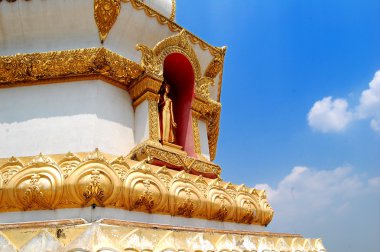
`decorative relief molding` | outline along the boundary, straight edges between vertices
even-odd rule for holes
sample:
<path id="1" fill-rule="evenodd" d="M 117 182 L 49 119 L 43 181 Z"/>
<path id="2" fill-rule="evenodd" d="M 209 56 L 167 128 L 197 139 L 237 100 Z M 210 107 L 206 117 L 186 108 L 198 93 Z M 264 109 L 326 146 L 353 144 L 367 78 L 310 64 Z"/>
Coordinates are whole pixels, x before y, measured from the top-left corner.
<path id="1" fill-rule="evenodd" d="M 144 152 L 148 158 L 138 162 L 122 156 L 116 158 L 110 155 L 102 153 L 97 149 L 91 153 L 68 153 L 64 155 L 54 155 L 50 157 L 41 154 L 32 159 L 27 157 L 21 158 L 0 159 L 0 212 L 70 208 L 77 208 L 94 205 L 152 213 L 165 214 L 188 217 L 212 219 L 222 221 L 266 225 L 272 220 L 273 211 L 268 202 L 264 191 L 253 189 L 241 190 L 238 186 L 224 182 L 220 179 L 210 179 L 186 173 L 185 171 L 177 171 L 149 164 L 158 155 L 167 156 L 162 151 L 151 146 L 145 146 Z M 195 163 L 200 161 L 185 160 L 173 152 L 167 161 L 183 164 L 190 164 L 189 169 L 193 169 Z M 212 165 L 204 162 L 204 169 L 211 169 Z M 9 174 L 10 169 L 16 171 Z"/>
<path id="2" fill-rule="evenodd" d="M 217 49 L 218 52 L 214 57 L 207 67 L 205 71 L 204 76 L 213 79 L 220 73 L 223 68 L 225 54 L 227 49 L 226 47 L 222 47 Z"/>
<path id="3" fill-rule="evenodd" d="M 27 54 L 18 54 L 10 56 L 0 56 L 0 87 L 6 87 L 25 84 L 29 85 L 35 83 L 43 82 L 66 81 L 72 79 L 89 79 L 102 77 L 113 82 L 123 87 L 129 86 L 130 82 L 140 76 L 144 69 L 138 64 L 123 57 L 104 48 L 88 48 L 83 49 Z"/>
<path id="4" fill-rule="evenodd" d="M 222 47 L 220 48 L 216 48 L 218 53 L 214 55 L 214 57 L 209 64 L 205 71 L 204 76 L 209 78 L 212 79 L 213 83 L 211 84 L 214 84 L 214 79 L 219 75 L 218 83 L 217 87 L 218 87 L 217 97 L 217 101 L 220 101 L 221 90 L 223 73 L 223 68 L 225 55 L 227 47 Z"/>
<path id="5" fill-rule="evenodd" d="M 116 21 L 118 16 L 120 12 L 121 4 L 120 0 L 94 0 L 94 13 L 95 21 L 97 25 L 99 31 L 99 35 L 101 42 L 102 43 L 103 43 L 107 36 L 110 30 Z"/>
<path id="6" fill-rule="evenodd" d="M 136 107 L 142 102 L 145 100 L 159 100 L 159 96 L 158 93 L 161 87 L 163 79 L 158 77 L 157 76 L 146 73 L 145 72 L 142 76 L 132 83 L 128 89 L 128 91 L 133 102 L 133 106 Z"/>
<path id="7" fill-rule="evenodd" d="M 183 167 L 184 170 L 189 173 L 201 174 L 206 177 L 215 178 L 220 175 L 221 169 L 218 165 L 207 161 L 188 156 L 185 152 L 181 151 L 174 150 L 173 148 L 169 148 L 164 145 L 162 145 L 156 141 L 147 141 L 135 147 L 131 152 L 130 157 L 137 160 L 143 160 L 147 158 L 155 159 L 166 163 L 176 167 Z"/>
<path id="8" fill-rule="evenodd" d="M 199 114 L 201 119 L 207 122 L 208 143 L 209 145 L 210 159 L 213 160 L 215 159 L 218 139 L 219 133 L 219 127 L 221 108 L 221 104 L 210 99 L 207 100 L 207 102 L 201 99 L 193 99 L 192 106 L 193 112 Z"/>
<path id="9" fill-rule="evenodd" d="M 8 224 L 0 224 L 0 242 L 7 251 L 30 251 L 38 245 L 39 251 L 51 251 L 53 244 L 60 248 L 60 251 L 197 251 L 201 252 L 212 251 L 233 251 L 278 252 L 299 251 L 326 252 L 321 239 L 310 239 L 294 234 L 284 234 L 265 232 L 257 232 L 222 230 L 202 228 L 180 227 L 174 226 L 131 222 L 109 219 L 104 219 L 97 222 L 87 223 L 80 219 L 72 219 L 68 220 L 54 221 Z M 19 237 L 28 237 L 27 241 Z M 88 243 L 82 241 L 92 241 Z"/>

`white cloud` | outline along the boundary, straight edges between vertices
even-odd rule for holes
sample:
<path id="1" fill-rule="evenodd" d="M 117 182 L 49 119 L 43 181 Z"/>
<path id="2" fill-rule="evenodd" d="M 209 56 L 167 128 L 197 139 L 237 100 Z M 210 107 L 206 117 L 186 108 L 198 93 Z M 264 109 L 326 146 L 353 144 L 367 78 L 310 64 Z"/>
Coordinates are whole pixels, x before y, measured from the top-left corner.
<path id="1" fill-rule="evenodd" d="M 315 102 L 308 114 L 308 120 L 309 126 L 316 130 L 324 132 L 328 132 L 335 131 L 335 132 L 344 130 L 349 123 L 352 119 L 352 113 L 348 109 L 348 104 L 346 100 L 342 99 L 332 99 L 332 97 L 326 97 L 321 100 Z"/>
<path id="2" fill-rule="evenodd" d="M 374 79 L 369 83 L 369 89 L 364 90 L 361 95 L 360 99 L 360 103 L 357 109 L 357 113 L 359 118 L 372 118 L 370 124 L 371 128 L 375 131 L 380 132 L 380 70 L 375 73 Z"/>
<path id="3" fill-rule="evenodd" d="M 297 166 L 274 187 L 265 184 L 255 185 L 256 188 L 265 189 L 268 195 L 268 199 L 275 211 L 274 219 L 269 226 L 269 231 L 280 232 L 300 233 L 308 237 L 322 237 L 326 247 L 330 251 L 376 251 L 378 244 L 376 237 L 380 237 L 380 218 L 378 213 L 380 209 L 380 177 L 367 178 L 363 175 L 356 174 L 351 167 L 341 167 L 331 170 L 314 170 L 307 167 Z M 372 235 L 363 237 L 367 233 Z"/>
<path id="4" fill-rule="evenodd" d="M 334 132 L 343 131 L 352 121 L 364 119 L 370 119 L 370 125 L 373 130 L 380 133 L 380 70 L 375 73 L 374 77 L 369 84 L 369 88 L 365 90 L 361 93 L 359 105 L 354 109 L 350 109 L 346 100 L 341 98 L 334 99 L 331 97 L 326 97 L 319 101 L 315 102 L 308 114 L 308 122 L 310 127 L 318 131 L 325 132 Z"/>
<path id="5" fill-rule="evenodd" d="M 375 73 L 375 75 L 373 79 L 369 84 L 369 89 L 364 90 L 361 94 L 360 101 L 360 103 L 357 109 L 360 116 L 365 118 L 366 117 L 376 117 L 380 118 L 380 70 Z"/>
<path id="6" fill-rule="evenodd" d="M 380 119 L 372 119 L 370 123 L 371 128 L 375 131 L 380 132 Z"/>
<path id="7" fill-rule="evenodd" d="M 380 177 L 376 177 L 369 179 L 368 182 L 370 186 L 375 187 L 379 187 L 380 189 Z"/>

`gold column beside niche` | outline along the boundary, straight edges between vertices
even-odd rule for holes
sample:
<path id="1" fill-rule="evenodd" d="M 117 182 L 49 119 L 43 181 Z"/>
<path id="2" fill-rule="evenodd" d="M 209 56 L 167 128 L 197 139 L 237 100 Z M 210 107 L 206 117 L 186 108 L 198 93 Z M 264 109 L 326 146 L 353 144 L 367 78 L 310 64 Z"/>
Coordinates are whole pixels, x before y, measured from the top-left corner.
<path id="1" fill-rule="evenodd" d="M 149 113 L 149 139 L 156 142 L 159 142 L 160 138 L 160 127 L 159 118 L 158 107 L 158 103 L 157 99 L 151 98 L 148 99 Z"/>
<path id="2" fill-rule="evenodd" d="M 192 114 L 192 126 L 194 138 L 194 143 L 195 151 L 200 159 L 202 157 L 201 146 L 200 135 L 198 121 L 200 117 L 198 113 L 193 111 Z"/>

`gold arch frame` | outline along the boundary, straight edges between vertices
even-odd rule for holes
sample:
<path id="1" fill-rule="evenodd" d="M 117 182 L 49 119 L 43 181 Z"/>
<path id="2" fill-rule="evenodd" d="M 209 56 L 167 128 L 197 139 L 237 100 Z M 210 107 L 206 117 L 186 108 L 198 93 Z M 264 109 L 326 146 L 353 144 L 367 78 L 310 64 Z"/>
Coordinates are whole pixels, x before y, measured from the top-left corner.
<path id="1" fill-rule="evenodd" d="M 145 69 L 149 73 L 157 76 L 162 78 L 163 72 L 163 65 L 165 58 L 169 55 L 173 53 L 180 53 L 188 59 L 192 66 L 194 72 L 195 82 L 195 93 L 197 97 L 205 99 L 209 99 L 209 94 L 208 85 L 213 83 L 208 77 L 206 82 L 204 77 L 202 77 L 202 73 L 199 61 L 197 55 L 193 49 L 191 44 L 188 39 L 185 30 L 183 30 L 177 34 L 164 39 L 156 44 L 152 50 L 148 46 L 141 44 L 137 44 L 136 49 L 142 52 L 141 64 Z M 206 89 L 204 85 L 207 85 Z"/>

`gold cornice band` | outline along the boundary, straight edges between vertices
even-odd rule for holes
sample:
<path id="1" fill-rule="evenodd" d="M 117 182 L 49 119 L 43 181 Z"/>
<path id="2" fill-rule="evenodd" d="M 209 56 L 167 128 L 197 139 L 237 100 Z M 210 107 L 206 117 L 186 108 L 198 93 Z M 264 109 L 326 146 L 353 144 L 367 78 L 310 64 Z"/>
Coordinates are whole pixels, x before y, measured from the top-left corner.
<path id="1" fill-rule="evenodd" d="M 210 179 L 190 174 L 148 164 L 149 159 L 137 162 L 123 156 L 115 157 L 96 150 L 91 153 L 83 153 L 47 156 L 40 154 L 35 157 L 25 157 L 5 159 L 0 159 L 0 212 L 7 212 L 29 210 L 37 210 L 71 208 L 77 208 L 94 205 L 138 211 L 223 221 L 252 224 L 266 225 L 272 220 L 273 212 L 266 198 L 265 191 L 247 188 L 243 185 L 239 186 L 224 182 L 220 178 Z"/>
<path id="2" fill-rule="evenodd" d="M 121 56 L 104 48 L 87 48 L 83 49 L 60 51 L 40 53 L 24 54 L 18 54 L 10 56 L 0 56 L 0 87 L 10 87 L 25 84 L 30 85 L 34 83 L 61 81 L 66 81 L 73 78 L 92 79 L 99 77 L 104 78 L 120 85 L 126 87 L 135 79 L 143 73 L 143 69 L 140 65 Z"/>
<path id="3" fill-rule="evenodd" d="M 53 245 L 59 251 L 106 251 L 130 251 L 143 251 L 147 252 L 158 251 L 196 251 L 200 252 L 213 251 L 301 251 L 326 252 L 321 239 L 308 239 L 299 235 L 278 233 L 260 232 L 244 232 L 203 228 L 180 227 L 174 226 L 131 222 L 112 219 L 103 219 L 97 222 L 88 223 L 81 219 L 67 219 L 69 220 L 26 223 L 19 223 L 8 225 L 0 224 L 0 238 L 4 247 L 12 249 L 6 251 L 32 251 L 38 243 L 40 251 L 51 251 Z M 21 233 L 23 238 L 19 238 Z M 83 241 L 93 241 L 88 243 Z"/>

